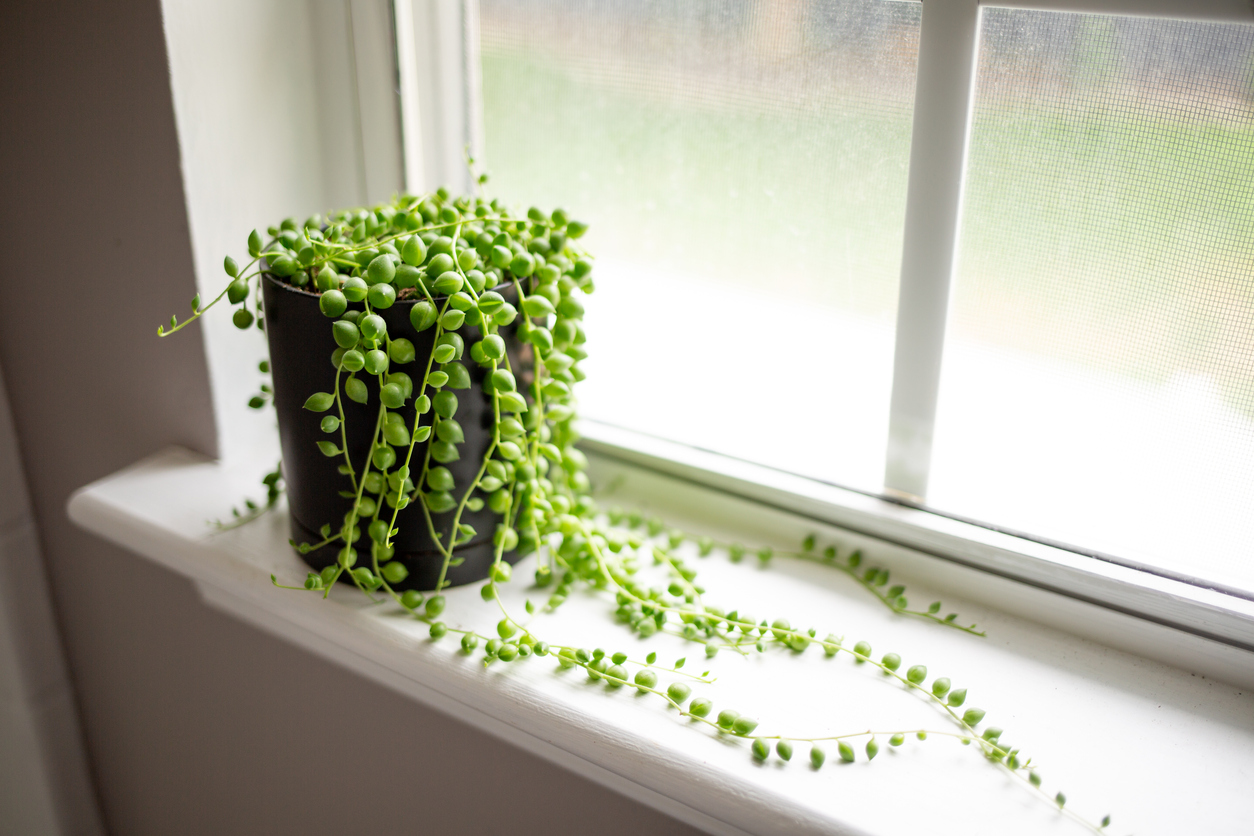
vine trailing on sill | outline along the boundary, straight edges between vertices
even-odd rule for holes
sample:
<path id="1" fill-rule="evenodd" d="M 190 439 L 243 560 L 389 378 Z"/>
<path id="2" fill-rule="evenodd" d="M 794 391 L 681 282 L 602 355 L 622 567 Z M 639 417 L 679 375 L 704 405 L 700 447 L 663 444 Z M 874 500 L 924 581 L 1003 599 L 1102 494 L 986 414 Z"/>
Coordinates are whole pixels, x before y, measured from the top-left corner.
<path id="1" fill-rule="evenodd" d="M 248 264 L 225 258 L 229 284 L 208 306 L 193 298 L 191 318 L 157 329 L 162 337 L 181 330 L 223 299 L 238 306 L 231 319 L 239 328 L 265 327 L 259 284 L 266 275 L 315 291 L 336 343 L 334 390 L 309 393 L 304 405 L 327 438 L 316 443 L 323 455 L 340 461 L 341 495 L 352 502 L 343 519 L 324 522 L 318 542 L 291 542 L 303 555 L 328 545 L 336 549 L 335 563 L 307 576 L 299 589 L 327 596 L 338 581 L 350 582 L 371 600 L 391 600 L 427 625 L 432 641 L 458 634 L 463 654 L 481 653 L 485 665 L 553 655 L 561 669 L 582 669 L 591 680 L 655 696 L 692 724 L 746 743 L 753 760 L 791 760 L 796 746 L 805 746 L 811 769 L 822 769 L 831 750 L 843 762 L 875 758 L 883 741 L 894 747 L 933 736 L 957 739 L 1040 794 L 1041 778 L 1032 761 L 984 721 L 985 711 L 967 706 L 967 691 L 890 651 L 875 659 L 870 643 L 793 627 L 786 618 L 764 619 L 710 605 L 684 550 L 706 557 L 719 547 L 735 562 L 750 552 L 743 546 L 685 534 L 635 513 L 599 510 L 578 448 L 572 385 L 583 378 L 583 296 L 593 291 L 591 258 L 575 244 L 587 228 L 560 210 L 512 215 L 498 200 L 452 196 L 444 189 L 364 209 L 347 210 L 271 228 L 269 246 L 255 230 L 248 236 Z M 664 631 L 700 647 L 702 655 L 820 652 L 849 659 L 932 705 L 950 725 L 944 729 L 863 729 L 819 737 L 787 730 L 758 733 L 758 721 L 693 694 L 691 684 L 713 685 L 710 675 L 685 673 L 686 657 L 666 667 L 651 652 L 640 662 L 626 653 L 548 644 L 533 629 L 536 613 L 557 611 L 577 587 L 614 597 L 616 619 L 641 640 Z M 495 515 L 490 573 L 480 595 L 501 612 L 495 635 L 485 635 L 445 622 L 447 573 L 461 561 L 455 550 L 479 535 L 463 518 L 486 507 Z M 796 551 L 753 550 L 765 565 L 776 553 L 846 572 L 892 610 L 981 636 L 975 625 L 961 626 L 936 603 L 925 610 L 910 610 L 902 584 L 890 586 L 888 570 L 862 566 L 859 551 L 840 558 L 834 546 L 820 551 L 813 535 Z M 466 438 L 458 421 L 459 389 L 471 388 L 463 355 L 483 369 L 492 433 L 472 480 L 459 486 L 447 464 L 459 459 Z M 398 589 L 410 572 L 396 553 L 399 512 L 415 502 L 442 564 L 432 592 Z M 535 586 L 548 592 L 540 608 L 526 601 L 526 620 L 506 609 L 498 590 L 513 578 L 510 553 L 538 553 Z M 374 408 L 368 453 L 356 462 L 349 451 L 344 398 Z M 391 332 L 380 313 L 400 300 L 413 301 L 408 322 L 417 335 L 431 330 L 431 350 L 420 358 L 411 339 Z M 275 507 L 282 490 L 279 468 L 265 476 L 266 502 L 247 502 L 223 528 L 244 523 Z M 1067 815 L 1096 833 L 1105 829 L 1072 813 L 1060 791 L 1052 800 Z M 274 401 L 268 383 L 249 403 L 258 409 Z M 664 576 L 662 584 L 648 585 L 644 563 Z M 511 360 L 507 338 L 531 349 Z M 450 524 L 437 530 L 435 514 L 452 514 Z M 359 374 L 378 384 L 373 397 Z"/>

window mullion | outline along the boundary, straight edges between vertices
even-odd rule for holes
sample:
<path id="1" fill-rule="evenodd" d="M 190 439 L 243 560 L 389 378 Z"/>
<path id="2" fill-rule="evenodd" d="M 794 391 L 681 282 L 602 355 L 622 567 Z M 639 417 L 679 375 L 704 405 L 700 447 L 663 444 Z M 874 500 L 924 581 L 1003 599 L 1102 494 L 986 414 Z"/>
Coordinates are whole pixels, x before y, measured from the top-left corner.
<path id="1" fill-rule="evenodd" d="M 926 495 L 947 314 L 960 212 L 966 140 L 973 86 L 979 15 L 977 0 L 929 0 L 923 6 L 907 192 L 885 480 L 886 492 L 918 499 Z"/>

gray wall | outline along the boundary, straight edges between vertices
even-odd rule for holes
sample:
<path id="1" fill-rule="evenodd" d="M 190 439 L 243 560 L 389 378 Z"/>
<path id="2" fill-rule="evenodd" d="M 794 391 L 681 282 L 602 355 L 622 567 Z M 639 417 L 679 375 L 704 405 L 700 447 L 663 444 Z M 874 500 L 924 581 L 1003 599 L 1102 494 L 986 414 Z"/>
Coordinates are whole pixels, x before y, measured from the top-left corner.
<path id="1" fill-rule="evenodd" d="M 20 2 L 7 2 L 0 34 L 0 197 L 0 276 L 4 297 L 0 358 L 103 820 L 112 834 L 385 833 L 440 831 L 446 833 L 690 833 L 690 829 L 205 608 L 187 582 L 73 528 L 63 511 L 70 491 L 171 443 L 214 454 L 215 434 L 202 341 L 195 337 L 158 341 L 154 326 L 186 308 L 195 288 L 159 2 Z"/>

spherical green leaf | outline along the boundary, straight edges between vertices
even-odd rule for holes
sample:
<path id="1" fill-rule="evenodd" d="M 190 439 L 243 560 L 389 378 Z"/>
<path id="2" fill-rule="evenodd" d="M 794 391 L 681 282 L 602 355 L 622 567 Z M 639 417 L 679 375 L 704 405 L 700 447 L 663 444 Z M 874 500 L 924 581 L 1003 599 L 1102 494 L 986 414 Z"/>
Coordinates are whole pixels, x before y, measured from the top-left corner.
<path id="1" fill-rule="evenodd" d="M 397 289 L 403 289 L 416 287 L 422 279 L 422 271 L 418 268 L 405 264 L 401 264 L 396 270 L 395 276 L 392 283 Z"/>
<path id="2" fill-rule="evenodd" d="M 367 300 L 372 307 L 376 309 L 386 309 L 392 306 L 396 299 L 396 290 L 391 284 L 381 283 L 373 286 L 368 290 Z"/>
<path id="3" fill-rule="evenodd" d="M 425 503 L 432 513 L 443 513 L 453 510 L 456 506 L 457 502 L 451 493 L 440 491 L 427 493 L 422 495 Z"/>
<path id="4" fill-rule="evenodd" d="M 374 466 L 380 470 L 385 470 L 390 469 L 396 460 L 395 450 L 385 444 L 375 448 L 372 454 L 371 459 Z"/>
<path id="5" fill-rule="evenodd" d="M 390 409 L 398 409 L 403 407 L 405 401 L 404 390 L 398 383 L 389 383 L 380 388 L 380 399 L 384 406 Z"/>
<path id="6" fill-rule="evenodd" d="M 412 380 L 409 375 L 402 372 L 393 372 L 387 376 L 385 383 L 394 383 L 400 386 L 403 393 L 403 397 L 407 400 L 413 395 L 413 385 Z"/>
<path id="7" fill-rule="evenodd" d="M 364 355 L 360 352 L 354 349 L 345 351 L 342 348 L 343 353 L 340 359 L 340 366 L 345 370 L 349 372 L 356 372 L 361 370 L 364 366 Z"/>
<path id="8" fill-rule="evenodd" d="M 492 316 L 492 322 L 499 327 L 504 327 L 512 324 L 517 316 L 517 309 L 511 304 L 507 302 L 498 309 Z"/>
<path id="9" fill-rule="evenodd" d="M 303 408 L 316 413 L 326 412 L 334 403 L 334 395 L 330 393 L 319 392 L 310 396 L 303 405 Z"/>
<path id="10" fill-rule="evenodd" d="M 388 368 L 389 361 L 386 353 L 378 349 L 369 350 L 365 355 L 365 369 L 368 373 L 377 375 L 386 373 Z"/>
<path id="11" fill-rule="evenodd" d="M 352 322 L 345 320 L 337 320 L 333 325 L 333 335 L 336 342 L 342 348 L 349 349 L 353 348 L 359 340 L 360 336 L 358 327 Z"/>
<path id="12" fill-rule="evenodd" d="M 395 275 L 395 266 L 390 255 L 385 253 L 372 259 L 364 272 L 367 284 L 372 285 L 391 282 Z"/>
<path id="13" fill-rule="evenodd" d="M 555 312 L 553 306 L 549 300 L 542 296 L 534 295 L 524 300 L 522 304 L 524 313 L 529 317 L 541 317 L 550 315 Z"/>
<path id="14" fill-rule="evenodd" d="M 536 264 L 535 259 L 530 253 L 524 252 L 513 256 L 509 263 L 509 271 L 516 276 L 524 278 L 529 276 L 533 273 Z"/>
<path id="15" fill-rule="evenodd" d="M 366 385 L 361 380 L 354 377 L 346 380 L 344 386 L 345 392 L 351 400 L 360 403 L 366 403 L 368 399 L 368 391 Z"/>
<path id="16" fill-rule="evenodd" d="M 325 316 L 332 318 L 336 318 L 343 314 L 347 308 L 347 300 L 345 296 L 341 291 L 333 289 L 323 292 L 319 300 L 319 305 L 320 309 Z"/>
<path id="17" fill-rule="evenodd" d="M 452 444 L 460 444 L 464 442 L 464 433 L 459 423 L 452 419 L 442 419 L 436 425 L 435 432 L 437 437 L 442 441 Z"/>
<path id="18" fill-rule="evenodd" d="M 453 294 L 461 290 L 464 284 L 462 276 L 454 270 L 450 269 L 438 275 L 434 283 L 434 288 L 437 293 L 444 295 L 448 295 Z"/>
<path id="19" fill-rule="evenodd" d="M 285 254 L 281 254 L 270 259 L 269 270 L 275 275 L 286 278 L 291 276 L 299 270 L 300 266 L 294 258 Z"/>
<path id="20" fill-rule="evenodd" d="M 403 338 L 394 338 L 389 341 L 388 348 L 388 354 L 391 361 L 398 364 L 407 364 L 414 361 L 416 354 L 414 346 L 410 340 Z"/>
<path id="21" fill-rule="evenodd" d="M 451 363 L 443 366 L 443 371 L 448 377 L 447 387 L 454 389 L 468 389 L 471 385 L 469 374 L 465 366 L 458 363 Z"/>
<path id="22" fill-rule="evenodd" d="M 527 411 L 527 406 L 524 398 L 516 392 L 507 392 L 503 393 L 498 393 L 498 399 L 501 410 L 505 412 L 522 413 Z"/>
<path id="23" fill-rule="evenodd" d="M 444 467 L 433 467 L 428 470 L 426 482 L 429 488 L 436 491 L 451 491 L 455 488 L 454 479 L 450 470 Z"/>
<path id="24" fill-rule="evenodd" d="M 330 264 L 324 264 L 317 273 L 315 280 L 315 286 L 319 291 L 326 292 L 334 289 L 338 289 L 340 282 L 340 278 L 334 267 Z"/>
<path id="25" fill-rule="evenodd" d="M 491 374 L 490 379 L 491 388 L 497 392 L 512 392 L 516 390 L 516 382 L 514 376 L 509 370 L 503 369 L 497 369 Z"/>
<path id="26" fill-rule="evenodd" d="M 358 323 L 362 336 L 368 340 L 381 340 L 386 336 L 387 330 L 386 323 L 381 316 L 374 314 L 370 314 L 360 318 Z"/>
<path id="27" fill-rule="evenodd" d="M 465 320 L 465 313 L 461 311 L 453 309 L 448 309 L 440 318 L 441 327 L 448 331 L 454 331 L 461 327 Z"/>
<path id="28" fill-rule="evenodd" d="M 477 304 L 480 311 L 486 315 L 491 315 L 501 308 L 505 303 L 504 297 L 500 294 L 494 291 L 487 291 L 480 295 Z"/>
<path id="29" fill-rule="evenodd" d="M 383 429 L 384 438 L 387 443 L 395 447 L 407 447 L 411 441 L 408 427 L 402 422 L 388 422 Z M 383 400 L 382 393 L 381 400 Z"/>
<path id="30" fill-rule="evenodd" d="M 436 394 L 433 400 L 434 409 L 436 414 L 442 418 L 453 418 L 458 408 L 458 399 L 455 393 L 448 391 L 443 391 Z"/>
<path id="31" fill-rule="evenodd" d="M 359 277 L 351 277 L 344 282 L 342 287 L 342 291 L 346 299 L 351 302 L 361 302 L 367 297 L 369 288 L 365 281 Z"/>
<path id="32" fill-rule="evenodd" d="M 415 267 L 419 266 L 425 261 L 427 252 L 425 244 L 418 235 L 411 235 L 406 240 L 400 251 L 400 255 L 403 262 L 407 265 Z"/>
<path id="33" fill-rule="evenodd" d="M 229 284 L 227 290 L 228 301 L 232 304 L 238 304 L 244 301 L 248 297 L 249 291 L 249 286 L 247 282 L 240 279 L 236 279 Z"/>
<path id="34" fill-rule="evenodd" d="M 410 320 L 412 325 L 417 332 L 422 332 L 434 325 L 438 317 L 438 311 L 430 301 L 422 300 L 413 305 L 410 312 Z"/>
<path id="35" fill-rule="evenodd" d="M 690 688 L 687 684 L 680 682 L 676 682 L 668 686 L 667 693 L 668 697 L 676 703 L 681 704 L 687 699 L 691 692 Z"/>
<path id="36" fill-rule="evenodd" d="M 392 561 L 381 567 L 381 573 L 385 579 L 390 584 L 397 584 L 405 580 L 409 574 L 407 567 L 399 561 Z"/>

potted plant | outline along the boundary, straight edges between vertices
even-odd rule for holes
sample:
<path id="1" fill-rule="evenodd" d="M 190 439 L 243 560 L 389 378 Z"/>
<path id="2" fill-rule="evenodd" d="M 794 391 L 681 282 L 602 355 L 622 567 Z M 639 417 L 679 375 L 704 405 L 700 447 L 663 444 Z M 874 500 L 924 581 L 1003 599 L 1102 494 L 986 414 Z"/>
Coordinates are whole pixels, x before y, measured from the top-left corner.
<path id="1" fill-rule="evenodd" d="M 336 582 L 352 583 L 368 595 L 389 598 L 428 624 L 433 641 L 456 633 L 464 653 L 482 653 L 485 665 L 554 655 L 560 667 L 577 667 L 609 688 L 629 686 L 659 698 L 689 721 L 743 741 L 756 760 L 791 760 L 795 746 L 805 746 L 812 769 L 823 767 L 829 747 L 844 761 L 876 757 L 883 737 L 891 747 L 932 734 L 960 740 L 1039 794 L 1042 781 L 1032 762 L 992 726 L 980 731 L 986 712 L 967 705 L 967 691 L 892 652 L 876 656 L 869 645 L 792 627 L 786 618 L 763 619 L 706 605 L 693 563 L 680 552 L 686 541 L 701 558 L 721 549 L 735 562 L 751 552 L 745 546 L 689 536 L 631 512 L 597 509 L 579 448 L 572 386 L 582 378 L 584 297 L 593 291 L 592 260 L 578 243 L 587 227 L 560 210 L 513 214 L 499 202 L 440 191 L 272 227 L 268 244 L 256 230 L 248 237 L 248 264 L 226 257 L 227 288 L 203 309 L 194 298 L 192 318 L 158 329 L 162 336 L 178 331 L 223 299 L 238 307 L 232 317 L 239 328 L 262 327 L 268 336 L 273 385 L 251 404 L 262 407 L 271 398 L 278 414 L 283 466 L 265 478 L 269 501 L 242 516 L 245 521 L 275 505 L 283 478 L 288 497 L 293 546 L 311 568 L 302 588 L 326 595 Z M 866 732 L 802 739 L 758 733 L 756 720 L 692 695 L 690 683 L 709 680 L 657 662 L 657 657 L 550 644 L 509 613 L 489 636 L 445 623 L 444 587 L 483 580 L 482 597 L 500 605 L 497 586 L 510 581 L 514 562 L 538 552 L 535 586 L 553 588 L 544 607 L 556 610 L 577 584 L 612 595 L 615 618 L 639 638 L 665 629 L 702 646 L 709 657 L 722 650 L 800 654 L 812 648 L 878 669 L 886 681 L 931 701 L 950 726 L 938 731 Z M 778 555 L 817 562 L 850 575 L 895 611 L 975 633 L 935 604 L 911 610 L 903 584 L 889 585 L 889 572 L 808 538 L 797 551 L 755 550 L 765 564 Z M 665 578 L 650 585 L 637 557 L 645 557 Z M 1061 791 L 1051 799 L 1062 810 L 1066 800 Z M 1104 827 L 1090 823 L 1064 810 L 1097 833 Z"/>
<path id="2" fill-rule="evenodd" d="M 498 203 L 451 197 L 443 190 L 421 198 L 402 198 L 388 205 L 281 223 L 266 246 L 255 231 L 248 241 L 252 261 L 242 269 L 229 257 L 224 265 L 231 280 L 222 295 L 238 307 L 232 319 L 242 329 L 258 325 L 266 331 L 294 544 L 316 573 L 308 581 L 316 589 L 347 578 L 365 589 L 410 592 L 406 602 L 421 601 L 420 592 L 484 579 L 537 548 L 548 515 L 585 503 L 588 482 L 574 432 L 571 385 L 582 376 L 578 363 L 585 355 L 581 295 L 592 291 L 591 263 L 574 243 L 587 228 L 559 210 L 549 215 L 533 208 L 524 219 L 503 214 Z M 438 594 L 426 608 L 440 609 Z"/>

